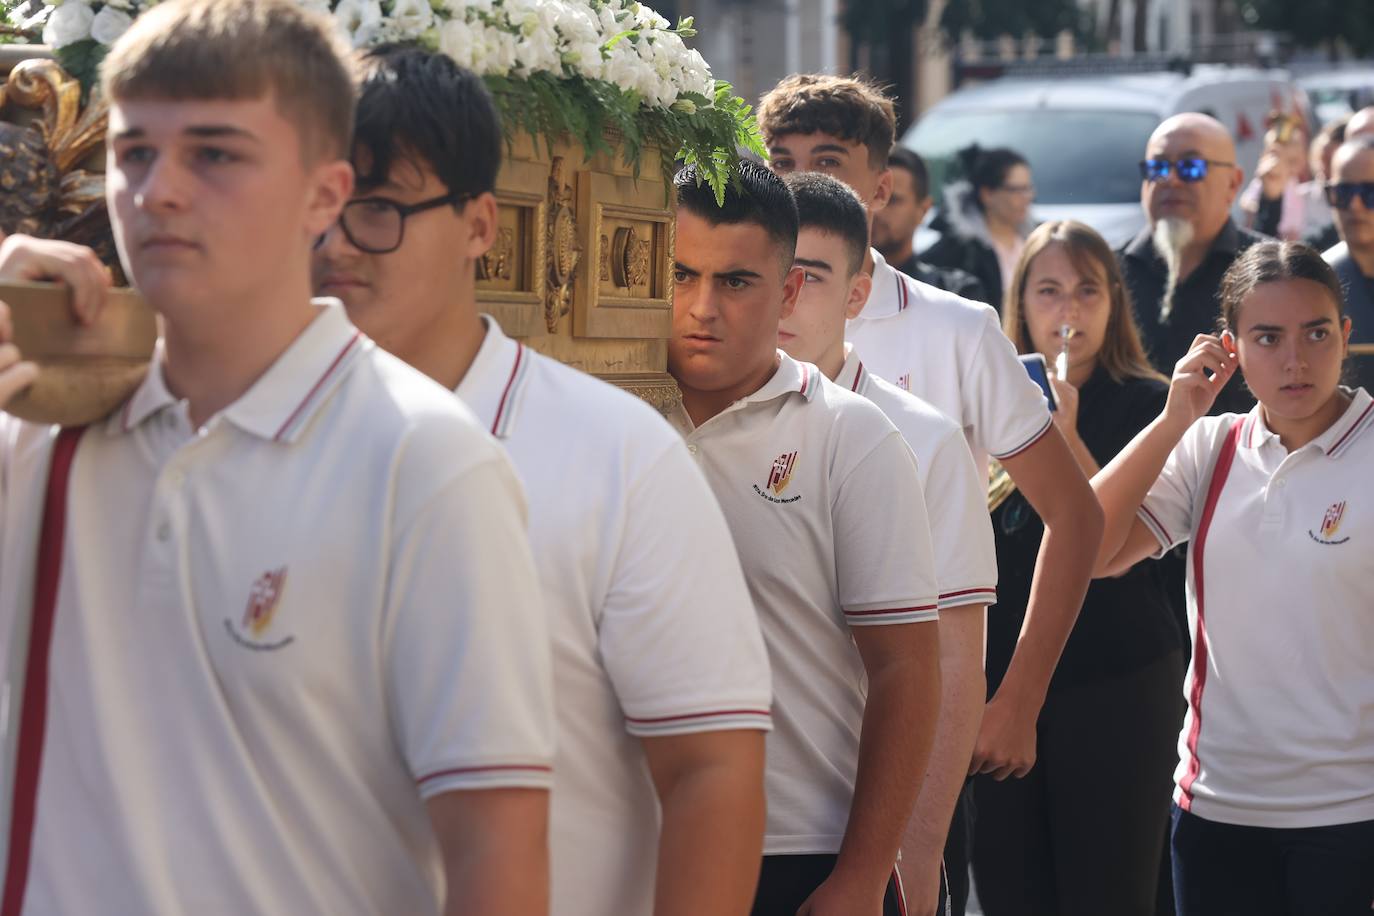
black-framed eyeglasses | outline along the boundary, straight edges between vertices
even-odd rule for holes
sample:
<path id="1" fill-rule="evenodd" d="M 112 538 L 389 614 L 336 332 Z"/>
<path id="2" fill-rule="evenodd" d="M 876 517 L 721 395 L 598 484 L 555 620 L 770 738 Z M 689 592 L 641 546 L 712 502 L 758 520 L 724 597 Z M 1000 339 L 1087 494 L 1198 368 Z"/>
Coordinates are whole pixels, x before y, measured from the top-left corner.
<path id="1" fill-rule="evenodd" d="M 344 206 L 337 223 L 348 240 L 355 248 L 370 254 L 386 254 L 396 251 L 403 243 L 406 220 L 412 215 L 447 205 L 457 205 L 478 195 L 471 193 L 451 193 L 411 204 L 404 204 L 382 197 L 370 197 L 351 200 Z M 324 235 L 317 242 L 317 247 L 323 243 Z"/>
<path id="2" fill-rule="evenodd" d="M 1374 182 L 1341 182 L 1339 183 L 1328 183 L 1325 187 L 1325 193 L 1328 204 L 1334 208 L 1341 210 L 1349 210 L 1357 196 L 1366 210 L 1374 211 Z"/>
<path id="3" fill-rule="evenodd" d="M 1204 180 L 1210 168 L 1233 168 L 1234 163 L 1211 160 L 1197 157 L 1188 157 L 1172 161 L 1165 158 L 1147 158 L 1139 163 L 1142 180 L 1153 182 L 1160 182 L 1168 179 L 1170 175 L 1176 173 L 1179 179 L 1184 182 L 1193 183 Z"/>

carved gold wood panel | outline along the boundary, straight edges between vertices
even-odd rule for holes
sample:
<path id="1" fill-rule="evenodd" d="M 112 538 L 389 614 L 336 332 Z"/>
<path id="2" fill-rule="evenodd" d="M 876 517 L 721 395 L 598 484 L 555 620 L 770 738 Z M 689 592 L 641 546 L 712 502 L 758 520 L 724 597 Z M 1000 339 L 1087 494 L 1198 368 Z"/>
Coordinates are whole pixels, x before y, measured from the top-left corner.
<path id="1" fill-rule="evenodd" d="M 493 248 L 478 266 L 478 297 L 481 308 L 495 317 L 507 333 L 517 337 L 528 338 L 547 333 L 544 318 L 546 279 L 547 223 L 548 201 L 544 184 L 547 180 L 547 167 L 537 162 L 509 160 L 503 165 L 497 194 L 499 206 L 499 227 L 497 240 Z"/>
<path id="2" fill-rule="evenodd" d="M 586 245 L 600 269 L 586 272 L 581 277 L 574 316 L 574 332 L 580 336 L 666 338 L 671 330 L 671 280 L 672 214 L 663 207 L 663 183 L 589 172 L 582 175 L 580 206 L 585 215 L 580 226 Z"/>
<path id="3" fill-rule="evenodd" d="M 479 268 L 479 301 L 484 309 L 497 317 L 508 334 L 521 338 L 538 351 L 625 388 L 665 411 L 681 399 L 666 370 L 666 342 L 671 330 L 673 220 L 656 150 L 645 150 L 643 174 L 637 179 L 617 155 L 599 154 L 588 161 L 579 145 L 558 143 L 552 150 L 523 136 L 509 149 L 498 180 L 500 229 L 495 247 Z"/>

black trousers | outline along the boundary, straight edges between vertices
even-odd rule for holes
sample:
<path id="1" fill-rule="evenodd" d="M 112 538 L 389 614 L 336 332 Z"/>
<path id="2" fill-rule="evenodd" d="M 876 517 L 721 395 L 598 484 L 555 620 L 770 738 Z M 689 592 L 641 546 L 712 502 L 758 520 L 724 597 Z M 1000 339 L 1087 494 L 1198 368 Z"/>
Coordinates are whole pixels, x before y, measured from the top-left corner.
<path id="1" fill-rule="evenodd" d="M 1209 821 L 1174 807 L 1172 827 L 1173 871 L 1178 916 L 1369 916 L 1374 902 L 1374 821 L 1300 829 L 1281 829 L 1238 826 Z"/>
<path id="2" fill-rule="evenodd" d="M 986 775 L 974 778 L 978 822 L 973 845 L 973 863 L 979 898 L 987 916 L 1154 916 L 1169 815 L 1178 728 L 1178 700 L 1183 678 L 1182 653 L 1177 651 L 1137 671 L 1103 683 L 1051 690 L 1038 722 L 1037 764 L 1025 778 L 997 781 Z"/>
<path id="3" fill-rule="evenodd" d="M 772 855 L 763 857 L 758 888 L 750 916 L 794 916 L 800 907 L 831 873 L 837 859 L 837 855 Z M 905 903 L 901 895 L 900 885 L 894 868 L 893 877 L 889 881 L 881 916 L 905 916 Z M 879 916 L 879 914 L 854 914 L 854 916 Z"/>

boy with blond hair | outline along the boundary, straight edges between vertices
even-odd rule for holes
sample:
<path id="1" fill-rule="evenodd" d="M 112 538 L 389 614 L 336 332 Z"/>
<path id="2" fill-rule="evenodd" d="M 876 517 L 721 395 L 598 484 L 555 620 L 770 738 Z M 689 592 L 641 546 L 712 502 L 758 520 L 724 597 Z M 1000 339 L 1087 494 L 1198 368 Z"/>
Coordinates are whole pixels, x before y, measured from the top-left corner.
<path id="1" fill-rule="evenodd" d="M 379 349 L 351 325 L 338 303 L 311 301 L 310 250 L 348 201 L 354 91 L 345 55 L 327 22 L 286 0 L 173 0 L 151 9 L 112 47 L 101 76 L 110 116 L 106 194 L 125 271 L 161 318 L 164 331 L 145 382 L 111 417 L 85 428 L 60 430 L 0 418 L 0 645 L 28 647 L 0 661 L 16 739 L 1 912 L 40 914 L 529 914 L 547 910 L 547 818 L 553 727 L 548 641 L 516 477 L 500 449 L 450 394 Z M 88 301 L 108 280 L 71 246 L 11 236 L 0 251 L 0 279 L 64 279 Z M 25 374 L 12 348 L 0 353 L 0 391 Z"/>

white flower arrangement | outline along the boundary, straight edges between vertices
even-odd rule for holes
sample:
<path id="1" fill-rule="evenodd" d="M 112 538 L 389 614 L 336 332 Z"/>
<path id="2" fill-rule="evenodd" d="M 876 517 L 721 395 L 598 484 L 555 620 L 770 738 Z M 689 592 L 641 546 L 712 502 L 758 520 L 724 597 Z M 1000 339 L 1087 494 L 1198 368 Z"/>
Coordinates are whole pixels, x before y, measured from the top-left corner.
<path id="1" fill-rule="evenodd" d="M 303 6 L 331 17 L 340 34 L 357 48 L 411 40 L 440 51 L 488 80 L 508 124 L 545 137 L 568 132 L 590 151 L 604 146 L 604 129 L 615 126 L 625 138 L 627 158 L 637 162 L 641 145 L 659 145 L 668 165 L 675 154 L 702 167 L 720 196 L 740 145 L 763 154 L 749 108 L 714 77 L 702 56 L 683 42 L 695 34 L 690 18 L 674 27 L 656 12 L 635 0 L 297 0 Z M 39 31 L 69 71 L 89 85 L 105 49 L 122 35 L 137 16 L 159 0 L 0 0 L 12 26 L 31 32 Z"/>
<path id="2" fill-rule="evenodd" d="M 299 0 L 300 4 L 331 16 L 341 34 L 358 48 L 396 41 L 417 41 L 440 50 L 481 75 L 526 77 L 541 73 L 608 82 L 636 93 L 647 106 L 669 108 L 686 93 L 709 98 L 715 89 L 711 72 L 701 55 L 683 44 L 690 27 L 675 29 L 659 14 L 634 0 L 340 0 Z M 41 25 L 43 42 L 56 50 L 88 40 L 107 47 L 119 38 L 138 14 L 156 4 L 157 0 L 46 0 L 29 15 L 21 15 L 36 3 L 16 4 L 15 26 L 34 30 Z"/>

